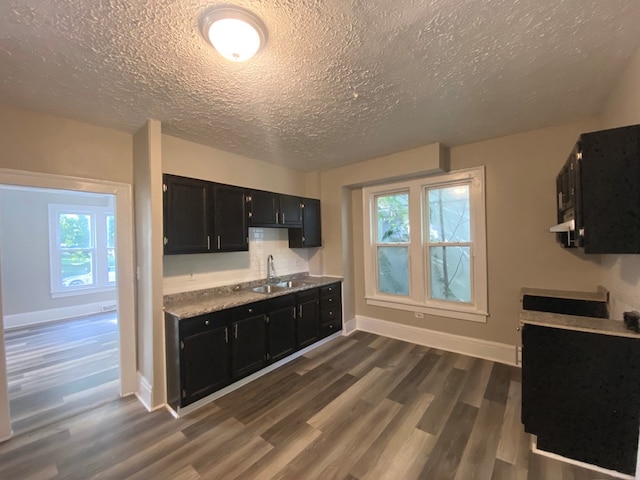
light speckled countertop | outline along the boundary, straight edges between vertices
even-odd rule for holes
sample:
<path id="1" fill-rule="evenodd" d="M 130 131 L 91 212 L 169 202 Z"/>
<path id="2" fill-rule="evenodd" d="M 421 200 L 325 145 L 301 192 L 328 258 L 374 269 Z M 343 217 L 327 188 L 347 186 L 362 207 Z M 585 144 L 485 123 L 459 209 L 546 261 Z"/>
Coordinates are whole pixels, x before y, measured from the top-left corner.
<path id="1" fill-rule="evenodd" d="M 627 329 L 621 320 L 608 319 L 578 316 L 544 312 L 526 310 L 522 310 L 519 315 L 520 325 L 529 324 L 578 331 L 633 338 L 640 338 L 640 334 Z"/>
<path id="2" fill-rule="evenodd" d="M 163 300 L 165 313 L 166 312 L 180 319 L 185 319 L 254 302 L 322 286 L 341 281 L 342 277 L 320 276 L 310 276 L 304 274 L 293 275 L 280 277 L 279 280 L 284 281 L 295 280 L 304 281 L 304 285 L 269 294 L 256 293 L 251 290 L 254 286 L 266 284 L 266 279 L 244 283 L 237 286 L 226 286 L 169 295 L 165 295 Z"/>

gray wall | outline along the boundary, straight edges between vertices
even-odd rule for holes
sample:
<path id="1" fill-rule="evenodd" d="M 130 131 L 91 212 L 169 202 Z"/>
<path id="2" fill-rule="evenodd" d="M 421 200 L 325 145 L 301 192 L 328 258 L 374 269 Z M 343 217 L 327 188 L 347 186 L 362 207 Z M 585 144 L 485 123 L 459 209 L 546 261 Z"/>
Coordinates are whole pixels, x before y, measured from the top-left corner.
<path id="1" fill-rule="evenodd" d="M 21 189 L 0 186 L 0 251 L 2 255 L 1 264 L 3 312 L 5 316 L 99 302 L 116 302 L 116 288 L 110 291 L 91 294 L 83 294 L 57 298 L 52 298 L 50 285 L 49 232 L 48 205 L 51 203 L 107 206 L 109 196 L 96 196 L 85 194 L 43 189 Z"/>

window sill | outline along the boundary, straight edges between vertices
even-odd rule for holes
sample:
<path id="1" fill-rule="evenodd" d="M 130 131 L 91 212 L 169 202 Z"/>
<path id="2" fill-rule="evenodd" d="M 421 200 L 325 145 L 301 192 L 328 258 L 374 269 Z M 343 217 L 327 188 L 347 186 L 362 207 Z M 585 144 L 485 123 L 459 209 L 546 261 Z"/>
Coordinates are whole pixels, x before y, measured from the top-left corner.
<path id="1" fill-rule="evenodd" d="M 51 298 L 61 298 L 74 296 L 94 294 L 105 292 L 115 291 L 116 285 L 110 285 L 112 286 L 100 287 L 87 287 L 85 288 L 79 287 L 75 289 L 58 292 L 51 292 Z"/>
<path id="2" fill-rule="evenodd" d="M 480 323 L 487 323 L 487 319 L 488 313 L 470 308 L 441 308 L 413 302 L 405 300 L 391 300 L 386 298 L 382 299 L 374 297 L 366 297 L 366 302 L 368 305 L 394 309 L 419 313 Z"/>

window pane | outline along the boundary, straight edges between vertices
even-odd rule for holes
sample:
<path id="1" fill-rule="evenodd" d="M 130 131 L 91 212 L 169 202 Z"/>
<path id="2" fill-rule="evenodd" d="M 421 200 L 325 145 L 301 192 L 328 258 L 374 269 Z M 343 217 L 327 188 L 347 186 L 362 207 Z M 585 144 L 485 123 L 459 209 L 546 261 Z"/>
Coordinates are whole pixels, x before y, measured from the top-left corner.
<path id="1" fill-rule="evenodd" d="M 377 238 L 377 243 L 397 243 L 409 241 L 409 206 L 408 208 L 409 197 L 409 193 L 398 193 L 389 195 L 377 196 L 376 200 Z"/>
<path id="2" fill-rule="evenodd" d="M 469 185 L 460 185 L 456 186 L 429 190 L 428 194 L 429 210 L 429 236 L 431 242 L 471 242 L 470 225 L 469 192 Z"/>
<path id="3" fill-rule="evenodd" d="M 91 220 L 91 214 L 80 214 L 66 213 L 59 215 L 59 236 L 60 248 L 92 248 Z"/>
<path id="4" fill-rule="evenodd" d="M 115 248 L 115 217 L 112 215 L 108 215 L 106 216 L 107 246 L 109 248 Z"/>
<path id="5" fill-rule="evenodd" d="M 430 263 L 430 286 L 431 290 L 430 294 L 431 298 L 435 299 L 469 303 L 471 300 L 471 278 L 470 247 L 454 246 L 449 247 L 432 247 L 429 249 Z"/>
<path id="6" fill-rule="evenodd" d="M 115 249 L 111 248 L 107 250 L 108 278 L 108 282 L 115 282 L 116 276 L 115 250 Z"/>
<path id="7" fill-rule="evenodd" d="M 409 260 L 408 247 L 398 247 L 400 246 L 386 247 L 380 246 L 377 251 L 378 259 L 378 284 L 380 293 L 385 293 L 399 295 L 409 295 Z"/>
<path id="8" fill-rule="evenodd" d="M 67 250 L 61 252 L 61 274 L 63 287 L 74 287 L 84 285 L 93 285 L 94 282 L 92 270 L 92 255 L 90 251 L 82 250 Z"/>

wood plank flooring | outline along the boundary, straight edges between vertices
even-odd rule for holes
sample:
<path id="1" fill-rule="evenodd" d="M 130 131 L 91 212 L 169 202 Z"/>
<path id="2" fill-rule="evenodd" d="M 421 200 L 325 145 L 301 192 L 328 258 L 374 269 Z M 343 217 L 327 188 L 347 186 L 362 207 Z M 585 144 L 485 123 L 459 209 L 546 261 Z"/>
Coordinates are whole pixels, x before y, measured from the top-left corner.
<path id="1" fill-rule="evenodd" d="M 62 419 L 119 398 L 119 357 L 116 312 L 107 313 L 48 324 L 5 331 L 5 341 L 10 404 L 13 432 L 19 434 Z"/>
<path id="2" fill-rule="evenodd" d="M 15 479 L 261 479 L 316 479 L 363 480 L 367 479 L 492 480 L 596 480 L 610 477 L 530 453 L 530 439 L 520 424 L 521 377 L 517 368 L 406 343 L 357 331 L 352 336 L 338 338 L 220 399 L 178 420 L 162 409 L 148 414 L 134 398 L 123 399 L 0 444 L 0 478 Z"/>

